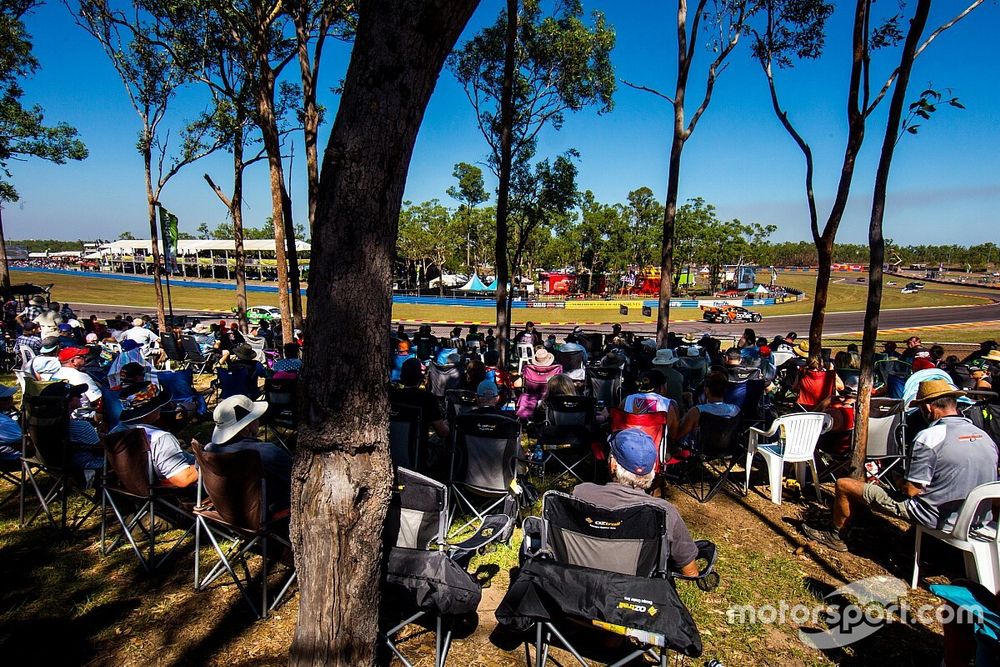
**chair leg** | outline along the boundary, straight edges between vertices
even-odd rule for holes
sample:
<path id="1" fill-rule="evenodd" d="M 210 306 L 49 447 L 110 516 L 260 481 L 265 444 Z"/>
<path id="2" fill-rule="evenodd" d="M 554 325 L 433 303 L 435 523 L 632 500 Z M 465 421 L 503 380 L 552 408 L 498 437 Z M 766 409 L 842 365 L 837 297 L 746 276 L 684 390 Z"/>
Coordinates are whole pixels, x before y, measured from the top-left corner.
<path id="1" fill-rule="evenodd" d="M 923 532 L 920 526 L 918 524 L 915 529 L 914 563 L 911 584 L 911 589 L 916 589 L 919 578 L 919 562 Z"/>
<path id="2" fill-rule="evenodd" d="M 745 475 L 744 494 L 748 493 L 749 489 L 749 483 L 751 474 L 753 458 L 756 450 L 753 446 L 747 451 L 745 470 Z"/>
<path id="3" fill-rule="evenodd" d="M 783 460 L 778 457 L 765 457 L 767 462 L 769 483 L 771 495 L 771 502 L 776 505 L 781 505 L 783 466 Z"/>
<path id="4" fill-rule="evenodd" d="M 809 461 L 809 466 L 813 476 L 812 483 L 818 501 L 822 503 L 822 498 L 820 486 L 820 479 L 818 474 L 818 470 L 815 458 L 814 458 Z"/>

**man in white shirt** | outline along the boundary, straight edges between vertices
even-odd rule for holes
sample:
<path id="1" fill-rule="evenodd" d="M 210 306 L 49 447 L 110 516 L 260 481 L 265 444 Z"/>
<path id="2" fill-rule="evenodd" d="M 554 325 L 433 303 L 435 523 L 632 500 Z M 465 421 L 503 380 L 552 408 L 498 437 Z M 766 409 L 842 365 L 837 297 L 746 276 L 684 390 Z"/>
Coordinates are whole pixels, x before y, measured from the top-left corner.
<path id="1" fill-rule="evenodd" d="M 121 340 L 132 340 L 142 347 L 144 352 L 146 352 L 157 344 L 160 339 L 158 335 L 145 327 L 145 322 L 140 318 L 135 318 L 132 322 L 133 326 L 122 334 Z"/>
<path id="2" fill-rule="evenodd" d="M 130 386 L 120 394 L 123 408 L 120 419 L 123 423 L 143 429 L 147 435 L 153 467 L 159 477 L 172 487 L 189 487 L 196 483 L 198 478 L 193 454 L 183 449 L 179 440 L 172 434 L 159 427 L 161 412 L 171 400 L 171 394 L 148 381 Z"/>
<path id="3" fill-rule="evenodd" d="M 33 320 L 40 328 L 40 334 L 43 339 L 47 337 L 59 336 L 58 325 L 62 323 L 62 318 L 59 312 L 59 304 L 53 301 L 48 309 L 42 310 Z"/>
<path id="4" fill-rule="evenodd" d="M 53 374 L 52 379 L 65 381 L 72 385 L 87 385 L 87 390 L 82 398 L 82 408 L 91 408 L 95 407 L 101 397 L 101 390 L 92 377 L 82 371 L 86 356 L 89 352 L 88 348 L 69 347 L 61 349 L 58 356 L 61 365 L 60 369 Z"/>

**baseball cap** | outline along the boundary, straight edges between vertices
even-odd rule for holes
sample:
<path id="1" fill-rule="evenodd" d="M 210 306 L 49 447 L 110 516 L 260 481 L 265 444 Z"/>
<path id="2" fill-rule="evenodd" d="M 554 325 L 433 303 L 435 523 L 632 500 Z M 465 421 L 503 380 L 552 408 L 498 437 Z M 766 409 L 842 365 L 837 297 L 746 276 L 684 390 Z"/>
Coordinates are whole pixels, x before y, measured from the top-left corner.
<path id="1" fill-rule="evenodd" d="M 67 347 L 59 351 L 58 358 L 60 362 L 65 362 L 79 356 L 86 356 L 89 352 L 89 350 L 85 348 L 75 347 Z"/>
<path id="2" fill-rule="evenodd" d="M 637 428 L 630 428 L 621 431 L 614 435 L 610 444 L 611 453 L 622 468 L 636 475 L 646 475 L 653 471 L 657 455 L 656 448 L 652 438 L 642 430 Z"/>
<path id="3" fill-rule="evenodd" d="M 499 389 L 495 382 L 487 379 L 480 382 L 477 388 L 477 396 L 484 398 L 493 398 L 499 396 Z"/>

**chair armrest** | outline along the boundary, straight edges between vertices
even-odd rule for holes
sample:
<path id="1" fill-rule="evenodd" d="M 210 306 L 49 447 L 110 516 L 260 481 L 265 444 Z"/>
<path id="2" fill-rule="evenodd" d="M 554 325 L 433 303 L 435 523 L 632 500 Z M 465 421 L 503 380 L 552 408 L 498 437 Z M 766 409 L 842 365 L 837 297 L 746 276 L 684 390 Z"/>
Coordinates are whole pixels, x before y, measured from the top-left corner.
<path id="1" fill-rule="evenodd" d="M 717 548 L 715 544 L 706 540 L 698 540 L 694 542 L 698 550 L 695 562 L 704 561 L 704 565 L 700 567 L 698 575 L 694 576 L 689 576 L 683 575 L 677 572 L 670 572 L 671 576 L 676 579 L 695 581 L 702 590 L 709 591 L 715 588 L 719 582 L 719 575 L 713 571 L 717 558 Z"/>
<path id="2" fill-rule="evenodd" d="M 513 531 L 514 517 L 503 514 L 487 515 L 483 520 L 477 532 L 465 540 L 459 543 L 448 543 L 444 545 L 450 552 L 460 555 L 481 549 L 494 542 L 505 542 L 509 540 Z"/>

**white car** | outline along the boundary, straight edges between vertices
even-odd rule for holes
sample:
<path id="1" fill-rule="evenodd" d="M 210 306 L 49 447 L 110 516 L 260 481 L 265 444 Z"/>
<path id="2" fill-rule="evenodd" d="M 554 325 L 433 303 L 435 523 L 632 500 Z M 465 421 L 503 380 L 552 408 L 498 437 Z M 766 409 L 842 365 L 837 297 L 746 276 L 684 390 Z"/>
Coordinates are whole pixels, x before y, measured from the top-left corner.
<path id="1" fill-rule="evenodd" d="M 902 294 L 912 294 L 920 292 L 918 291 L 920 290 L 909 287 L 904 287 L 901 291 Z"/>
<path id="2" fill-rule="evenodd" d="M 894 281 L 888 281 L 886 284 L 887 286 L 892 287 L 896 286 L 898 284 Z"/>
<path id="3" fill-rule="evenodd" d="M 247 309 L 247 318 L 249 323 L 255 325 L 262 321 L 281 320 L 281 314 L 280 308 L 273 306 L 252 306 Z"/>

